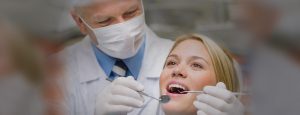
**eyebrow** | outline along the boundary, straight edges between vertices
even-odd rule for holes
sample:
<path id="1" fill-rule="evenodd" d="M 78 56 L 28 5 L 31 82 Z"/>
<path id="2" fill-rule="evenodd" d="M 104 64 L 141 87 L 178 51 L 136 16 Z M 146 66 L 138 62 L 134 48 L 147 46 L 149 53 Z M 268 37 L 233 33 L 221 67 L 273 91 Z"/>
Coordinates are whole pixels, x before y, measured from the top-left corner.
<path id="1" fill-rule="evenodd" d="M 92 18 L 97 21 L 105 19 L 112 18 L 111 16 L 103 16 L 100 12 L 100 14 L 93 15 Z M 139 6 L 137 5 L 132 5 L 134 6 L 130 6 L 124 13 L 127 13 L 129 11 L 130 12 L 136 10 L 140 9 L 139 8 Z"/>
<path id="2" fill-rule="evenodd" d="M 202 60 L 208 64 L 209 64 L 207 60 L 205 58 L 197 56 L 193 56 L 189 59 L 191 60 L 195 60 L 198 59 Z"/>
<path id="3" fill-rule="evenodd" d="M 130 7 L 129 6 L 129 10 L 128 8 L 126 12 L 129 12 L 127 11 L 131 12 L 139 9 L 139 6 L 138 5 L 134 5 Z"/>
<path id="4" fill-rule="evenodd" d="M 171 54 L 167 57 L 173 57 L 178 59 L 179 57 L 175 54 Z"/>

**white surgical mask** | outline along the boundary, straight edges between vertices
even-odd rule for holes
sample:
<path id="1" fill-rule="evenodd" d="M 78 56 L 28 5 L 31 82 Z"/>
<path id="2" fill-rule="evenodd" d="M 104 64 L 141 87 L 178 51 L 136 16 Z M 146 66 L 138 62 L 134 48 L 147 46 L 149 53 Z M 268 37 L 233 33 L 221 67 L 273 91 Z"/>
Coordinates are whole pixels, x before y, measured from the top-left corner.
<path id="1" fill-rule="evenodd" d="M 115 58 L 122 59 L 126 59 L 134 56 L 138 51 L 143 43 L 144 39 L 145 29 L 145 19 L 143 14 L 142 14 L 138 16 L 125 22 L 116 24 L 110 26 L 98 28 L 93 28 L 90 26 L 82 19 L 85 24 L 92 30 L 96 38 L 98 43 L 97 47 L 102 51 L 108 55 Z"/>

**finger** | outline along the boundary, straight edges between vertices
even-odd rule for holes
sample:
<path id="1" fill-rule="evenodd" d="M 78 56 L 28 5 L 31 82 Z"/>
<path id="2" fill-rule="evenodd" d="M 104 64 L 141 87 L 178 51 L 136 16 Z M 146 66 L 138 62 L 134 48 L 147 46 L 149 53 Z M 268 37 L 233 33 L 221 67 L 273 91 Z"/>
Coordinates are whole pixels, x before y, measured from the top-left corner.
<path id="1" fill-rule="evenodd" d="M 197 113 L 197 115 L 208 115 L 206 113 L 200 110 L 198 110 Z"/>
<path id="2" fill-rule="evenodd" d="M 135 80 L 133 76 L 127 76 L 127 78 L 131 80 Z"/>
<path id="3" fill-rule="evenodd" d="M 220 115 L 222 112 L 204 103 L 202 103 L 198 101 L 194 101 L 194 103 L 193 103 L 195 107 L 199 110 L 200 110 L 209 115 Z"/>
<path id="4" fill-rule="evenodd" d="M 124 86 L 118 85 L 117 85 L 113 87 L 111 91 L 112 95 L 119 95 L 131 97 L 139 100 L 144 101 L 143 97 L 136 91 Z"/>
<path id="5" fill-rule="evenodd" d="M 121 105 L 137 108 L 139 108 L 143 106 L 144 102 L 140 100 L 130 97 L 118 95 L 113 95 L 112 100 L 111 99 L 108 103 L 112 105 Z"/>
<path id="6" fill-rule="evenodd" d="M 125 115 L 130 112 L 133 111 L 133 108 L 128 106 L 120 105 L 113 105 L 107 108 L 109 109 L 108 112 L 109 113 L 113 115 Z"/>
<path id="7" fill-rule="evenodd" d="M 229 106 L 225 101 L 210 95 L 205 94 L 201 94 L 197 96 L 197 100 L 200 102 L 204 103 L 210 106 L 219 110 L 220 111 L 224 111 L 222 110 L 226 109 L 227 106 Z"/>
<path id="8" fill-rule="evenodd" d="M 221 99 L 229 103 L 231 103 L 234 99 L 235 97 L 234 96 L 229 90 L 221 88 L 214 86 L 207 86 L 203 88 L 203 91 L 207 94 Z"/>
<path id="9" fill-rule="evenodd" d="M 225 84 L 222 82 L 218 82 L 216 85 L 216 87 L 223 88 L 223 89 L 227 89 Z"/>
<path id="10" fill-rule="evenodd" d="M 114 81 L 115 84 L 117 85 L 121 85 L 127 87 L 136 91 L 142 91 L 144 90 L 144 86 L 131 78 L 129 77 L 130 78 L 120 77 L 115 80 Z"/>

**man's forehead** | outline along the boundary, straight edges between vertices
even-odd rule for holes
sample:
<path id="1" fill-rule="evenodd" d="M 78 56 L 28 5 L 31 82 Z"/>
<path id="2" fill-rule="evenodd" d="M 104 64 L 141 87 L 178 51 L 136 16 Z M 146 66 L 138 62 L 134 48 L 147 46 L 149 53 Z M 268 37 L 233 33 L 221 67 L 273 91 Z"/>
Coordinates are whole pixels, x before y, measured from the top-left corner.
<path id="1" fill-rule="evenodd" d="M 89 4 L 82 6 L 77 7 L 79 12 L 82 14 L 80 15 L 91 16 L 96 19 L 100 17 L 100 18 L 113 16 L 121 14 L 125 13 L 124 12 L 137 7 L 137 5 L 141 5 L 141 0 L 93 0 L 96 1 L 91 4 Z"/>
<path id="2" fill-rule="evenodd" d="M 116 2 L 121 1 L 119 2 L 123 2 L 126 0 L 73 0 L 74 7 L 75 6 L 87 6 L 98 3 L 102 3 L 103 4 Z M 140 0 L 129 0 L 132 1 L 142 1 Z"/>
<path id="3" fill-rule="evenodd" d="M 102 2 L 107 1 L 109 0 L 72 0 L 73 4 L 73 6 L 87 6 L 94 3 L 98 2 Z"/>

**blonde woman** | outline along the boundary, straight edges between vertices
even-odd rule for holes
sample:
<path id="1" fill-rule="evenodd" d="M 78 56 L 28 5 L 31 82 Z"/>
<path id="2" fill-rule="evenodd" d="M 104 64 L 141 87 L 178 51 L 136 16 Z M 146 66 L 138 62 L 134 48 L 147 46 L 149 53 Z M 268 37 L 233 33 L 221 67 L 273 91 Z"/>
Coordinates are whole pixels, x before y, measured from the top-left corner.
<path id="1" fill-rule="evenodd" d="M 232 58 L 221 48 L 217 44 L 207 37 L 205 36 L 194 34 L 182 35 L 177 39 L 167 59 L 162 73 L 160 79 L 160 94 L 170 96 L 171 98 L 170 102 L 162 105 L 163 114 L 170 115 L 238 115 L 242 115 L 244 110 L 242 105 L 239 100 L 232 92 L 238 92 L 240 88 L 240 83 L 238 79 Z M 195 94 L 184 92 L 187 91 L 203 91 L 206 93 Z"/>

